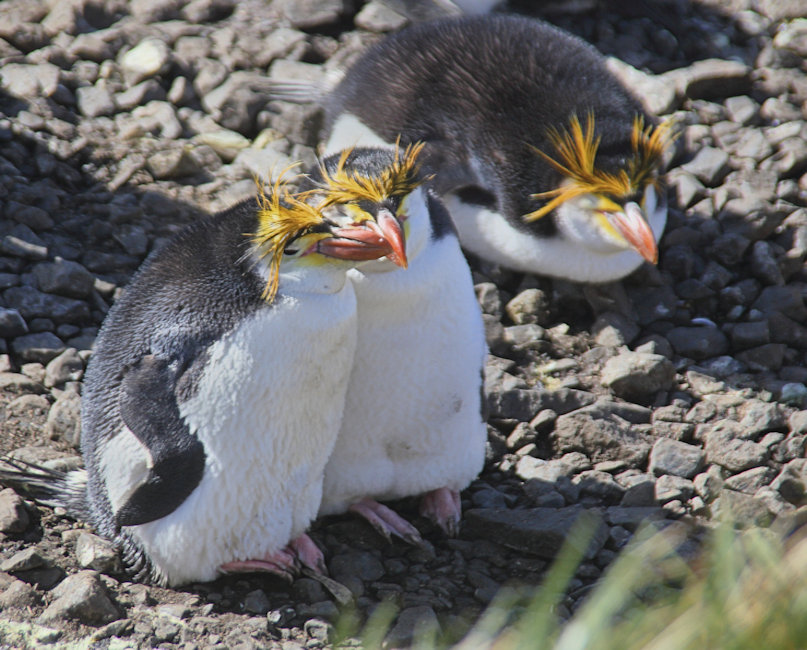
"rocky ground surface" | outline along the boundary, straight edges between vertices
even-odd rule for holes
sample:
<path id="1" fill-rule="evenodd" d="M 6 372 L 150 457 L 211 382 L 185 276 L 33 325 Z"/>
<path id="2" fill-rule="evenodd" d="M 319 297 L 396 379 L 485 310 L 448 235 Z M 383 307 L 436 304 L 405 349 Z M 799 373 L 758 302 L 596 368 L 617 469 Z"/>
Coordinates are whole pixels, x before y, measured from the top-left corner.
<path id="1" fill-rule="evenodd" d="M 492 354 L 488 365 L 489 447 L 487 468 L 463 495 L 466 522 L 458 539 L 447 540 L 417 517 L 412 503 L 398 504 L 433 543 L 433 553 L 383 542 L 362 521 L 338 517 L 316 523 L 312 535 L 325 550 L 333 586 L 304 576 L 289 587 L 271 576 L 231 577 L 174 590 L 127 582 L 112 549 L 81 525 L 3 489 L 0 496 L 0 644 L 18 647 L 83 641 L 100 647 L 223 648 L 318 648 L 333 642 L 333 625 L 351 609 L 363 617 L 384 599 L 401 609 L 387 642 L 390 647 L 406 645 L 417 622 L 432 622 L 449 640 L 459 638 L 503 584 L 536 584 L 580 511 L 598 512 L 602 522 L 561 611 L 572 611 L 642 522 L 696 530 L 729 509 L 743 525 L 766 526 L 778 518 L 799 516 L 807 481 L 807 270 L 807 13 L 799 0 L 709 0 L 627 4 L 592 0 L 584 3 L 514 3 L 509 10 L 529 11 L 577 33 L 614 58 L 614 68 L 656 112 L 674 119 L 680 134 L 669 171 L 670 216 L 658 267 L 642 268 L 622 283 L 594 288 L 514 273 L 471 260 Z M 5 0 L 0 12 L 0 451 L 64 466 L 75 461 L 82 374 L 104 314 L 148 252 L 200 212 L 222 208 L 254 190 L 252 174 L 315 158 L 319 110 L 266 100 L 267 80 L 327 76 L 405 20 L 378 3 L 343 0 L 68 0 Z"/>

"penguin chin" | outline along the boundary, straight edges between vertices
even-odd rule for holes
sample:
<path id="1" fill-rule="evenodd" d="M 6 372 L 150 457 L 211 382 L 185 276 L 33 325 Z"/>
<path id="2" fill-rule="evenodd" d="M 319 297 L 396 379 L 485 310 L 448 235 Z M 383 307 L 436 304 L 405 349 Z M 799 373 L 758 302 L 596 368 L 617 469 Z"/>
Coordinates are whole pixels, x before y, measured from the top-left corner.
<path id="1" fill-rule="evenodd" d="M 584 249 L 600 255 L 610 255 L 632 249 L 631 244 L 614 229 L 607 227 L 594 209 L 597 201 L 593 195 L 583 195 L 566 201 L 555 209 L 554 218 L 559 230 L 566 239 L 579 245 Z"/>

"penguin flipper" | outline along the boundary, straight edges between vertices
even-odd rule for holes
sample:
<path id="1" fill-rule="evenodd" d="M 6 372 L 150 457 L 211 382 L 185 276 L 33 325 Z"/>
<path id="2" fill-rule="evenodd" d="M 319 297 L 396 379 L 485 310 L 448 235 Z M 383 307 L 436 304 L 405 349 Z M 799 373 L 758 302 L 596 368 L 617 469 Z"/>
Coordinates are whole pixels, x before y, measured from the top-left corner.
<path id="1" fill-rule="evenodd" d="M 119 399 L 119 412 L 124 423 L 149 453 L 152 462 L 147 476 L 131 493 L 114 515 L 117 526 L 131 526 L 147 523 L 168 515 L 183 503 L 201 481 L 204 472 L 206 456 L 203 444 L 194 436 L 181 418 L 175 392 L 177 374 L 169 360 L 152 355 L 146 355 L 124 371 Z"/>
<path id="2" fill-rule="evenodd" d="M 421 159 L 422 169 L 434 175 L 430 180 L 430 184 L 440 196 L 462 187 L 479 183 L 470 165 L 467 161 L 456 158 L 456 151 L 453 157 L 449 159 L 444 152 L 450 148 L 455 149 L 449 139 L 429 139 Z"/>

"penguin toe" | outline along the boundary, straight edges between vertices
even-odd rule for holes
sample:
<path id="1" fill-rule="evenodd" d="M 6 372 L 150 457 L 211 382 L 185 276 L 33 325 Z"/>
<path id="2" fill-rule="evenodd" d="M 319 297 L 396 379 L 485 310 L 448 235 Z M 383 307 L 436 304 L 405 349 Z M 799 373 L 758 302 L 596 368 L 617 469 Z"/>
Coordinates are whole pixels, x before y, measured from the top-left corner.
<path id="1" fill-rule="evenodd" d="M 459 492 L 446 487 L 442 487 L 424 494 L 421 500 L 420 509 L 420 514 L 427 518 L 441 528 L 448 537 L 456 537 L 459 532 L 461 517 L 461 505 Z"/>
<path id="2" fill-rule="evenodd" d="M 422 538 L 419 532 L 413 525 L 389 508 L 369 498 L 365 498 L 350 506 L 349 510 L 365 518 L 373 527 L 377 531 L 390 542 L 393 535 L 411 545 L 423 548 L 430 546 Z"/>

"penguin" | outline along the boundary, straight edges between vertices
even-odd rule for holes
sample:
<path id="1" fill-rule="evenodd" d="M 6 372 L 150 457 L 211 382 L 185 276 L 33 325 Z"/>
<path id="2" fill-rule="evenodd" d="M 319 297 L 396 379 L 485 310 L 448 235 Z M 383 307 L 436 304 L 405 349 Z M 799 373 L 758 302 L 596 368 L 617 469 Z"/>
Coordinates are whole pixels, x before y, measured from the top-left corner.
<path id="1" fill-rule="evenodd" d="M 424 543 L 418 529 L 380 501 L 420 495 L 420 511 L 450 535 L 457 535 L 461 515 L 459 494 L 483 468 L 487 435 L 482 396 L 484 366 L 487 353 L 484 328 L 470 273 L 449 214 L 420 171 L 417 160 L 423 149 L 423 143 L 400 148 L 354 148 L 326 157 L 319 168 L 307 175 L 311 194 L 321 196 L 320 204 L 339 203 L 350 206 L 359 223 L 370 215 L 386 239 L 405 250 L 406 268 L 390 254 L 347 271 L 356 292 L 358 346 L 351 371 L 340 431 L 325 469 L 320 516 L 353 512 L 367 519 L 385 537 L 395 536 L 415 545 Z"/>
<path id="2" fill-rule="evenodd" d="M 324 573 L 323 554 L 305 532 L 319 510 L 325 465 L 338 434 L 356 343 L 356 296 L 347 274 L 349 268 L 394 251 L 377 230 L 327 217 L 278 180 L 271 189 L 222 213 L 198 219 L 149 256 L 109 312 L 98 335 L 83 385 L 81 450 L 86 468 L 63 473 L 22 467 L 23 478 L 44 503 L 63 506 L 119 545 L 126 565 L 135 578 L 170 586 L 211 579 L 228 572 L 265 571 L 290 579 L 300 563 Z M 398 261 L 405 263 L 404 251 L 398 251 Z"/>
<path id="3" fill-rule="evenodd" d="M 645 262 L 657 262 L 657 244 L 666 223 L 666 193 L 660 177 L 671 131 L 666 124 L 658 124 L 607 68 L 604 57 L 583 40 L 539 20 L 521 16 L 496 14 L 443 19 L 412 25 L 379 41 L 357 60 L 331 92 L 301 84 L 277 84 L 275 98 L 319 101 L 324 107 L 323 147 L 327 153 L 353 146 L 388 146 L 400 136 L 403 144 L 424 141 L 423 170 L 434 175 L 433 185 L 452 216 L 465 250 L 513 270 L 597 284 L 621 279 Z"/>

